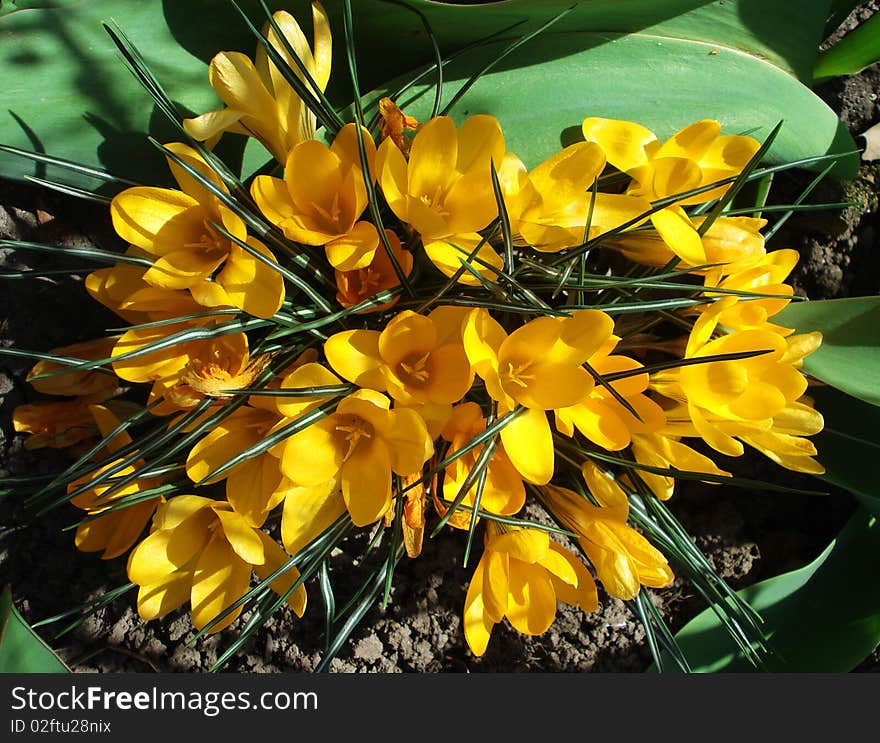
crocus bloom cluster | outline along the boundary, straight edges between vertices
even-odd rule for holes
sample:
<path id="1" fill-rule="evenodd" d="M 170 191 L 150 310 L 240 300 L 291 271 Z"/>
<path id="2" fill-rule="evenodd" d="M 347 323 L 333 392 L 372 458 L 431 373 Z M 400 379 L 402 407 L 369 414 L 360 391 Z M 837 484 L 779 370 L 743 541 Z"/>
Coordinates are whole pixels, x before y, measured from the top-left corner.
<path id="1" fill-rule="evenodd" d="M 133 326 L 109 338 L 57 349 L 31 375 L 36 391 L 63 399 L 18 407 L 13 420 L 29 446 L 92 446 L 92 456 L 66 485 L 73 504 L 87 513 L 75 543 L 108 559 L 126 554 L 141 617 L 153 620 L 189 603 L 194 627 L 217 631 L 236 621 L 255 575 L 301 616 L 306 607 L 306 584 L 351 530 L 389 531 L 386 567 L 419 555 L 435 521 L 472 533 L 483 528 L 483 551 L 466 592 L 463 634 L 475 655 L 486 653 L 494 626 L 504 621 L 530 636 L 547 631 L 561 602 L 588 612 L 598 608 L 599 590 L 625 601 L 674 581 L 670 561 L 632 524 L 630 498 L 671 498 L 678 470 L 724 478 L 710 452 L 739 457 L 748 445 L 792 471 L 821 473 L 809 436 L 822 430 L 822 416 L 811 406 L 802 362 L 822 341 L 818 333 L 797 334 L 772 320 L 794 297 L 787 279 L 798 257 L 793 250 L 767 251 L 757 216 L 709 217 L 692 209 L 719 198 L 760 148 L 751 137 L 722 134 L 720 123 L 706 119 L 684 127 L 664 141 L 638 123 L 588 117 L 580 122 L 583 135 L 530 170 L 507 146 L 501 122 L 486 113 L 461 120 L 441 115 L 420 123 L 383 97 L 378 139 L 362 121 L 316 131 L 316 115 L 297 94 L 290 73 L 319 99 L 329 80 L 331 45 L 327 14 L 314 2 L 312 44 L 291 15 L 281 12 L 263 33 L 289 69 L 281 70 L 261 46 L 253 60 L 238 52 L 222 52 L 211 61 L 210 82 L 226 106 L 184 122 L 193 140 L 212 146 L 224 131 L 254 137 L 279 166 L 236 185 L 208 148 L 167 143 L 167 161 L 178 188 L 132 187 L 114 196 L 109 211 L 125 252 L 119 263 L 88 275 L 88 293 Z M 570 551 L 527 515 L 530 493 L 573 541 Z M 613 170 L 622 186 L 606 191 L 600 176 Z M 664 266 L 676 267 L 674 281 L 658 273 Z"/>

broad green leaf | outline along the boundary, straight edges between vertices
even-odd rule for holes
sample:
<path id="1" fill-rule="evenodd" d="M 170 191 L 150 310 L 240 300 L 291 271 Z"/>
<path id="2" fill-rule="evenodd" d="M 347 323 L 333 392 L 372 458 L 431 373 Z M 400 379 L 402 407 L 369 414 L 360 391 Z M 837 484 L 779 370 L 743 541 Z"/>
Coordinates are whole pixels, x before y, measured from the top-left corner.
<path id="1" fill-rule="evenodd" d="M 766 660 L 767 670 L 775 672 L 849 672 L 874 650 L 880 640 L 880 575 L 875 566 L 880 549 L 880 524 L 867 510 L 860 509 L 818 558 L 803 568 L 764 581 L 736 592 L 763 617 L 766 639 L 773 652 Z M 712 610 L 708 608 L 687 624 L 675 636 L 693 669 L 698 672 L 746 672 L 756 670 L 742 656 Z"/>
<path id="2" fill-rule="evenodd" d="M 23 619 L 13 604 L 10 586 L 6 585 L 0 595 L 0 673 L 66 673 L 70 671 L 65 665 L 30 627 Z"/>
<path id="3" fill-rule="evenodd" d="M 796 15 L 787 0 L 739 0 L 735 3 L 704 0 L 588 0 L 578 3 L 567 0 L 514 0 L 468 4 L 440 3 L 429 0 L 408 0 L 408 4 L 425 14 L 444 52 L 454 50 L 521 21 L 530 21 L 533 27 L 574 5 L 574 10 L 553 27 L 555 32 L 592 31 L 611 35 L 638 32 L 658 37 L 696 39 L 755 54 L 808 82 L 823 34 L 830 4 L 829 0 L 800 0 Z M 378 69 L 386 79 L 406 68 L 397 65 L 432 61 L 431 46 L 417 16 L 410 12 L 397 12 L 395 6 L 385 5 L 379 0 L 353 0 L 358 46 L 364 45 L 362 64 L 371 75 Z M 545 59 L 559 55 L 552 45 L 546 44 L 544 51 Z M 524 26 L 508 33 L 503 38 L 514 38 L 531 27 Z M 394 56 L 387 53 L 387 39 L 394 39 Z"/>
<path id="4" fill-rule="evenodd" d="M 868 404 L 830 387 L 815 387 L 808 391 L 825 420 L 825 429 L 819 434 L 811 437 L 818 450 L 817 460 L 827 469 L 822 479 L 854 493 L 868 509 L 880 514 L 880 487 L 876 473 L 876 463 L 880 457 L 880 407 Z"/>
<path id="5" fill-rule="evenodd" d="M 791 303 L 780 313 L 774 316 L 774 322 L 787 327 L 795 327 L 798 332 L 821 331 L 824 341 L 819 349 L 805 358 L 804 369 L 816 378 L 853 396 L 875 405 L 880 404 L 880 296 Z"/>
<path id="6" fill-rule="evenodd" d="M 773 126 L 779 118 L 792 122 L 773 155 L 780 159 L 791 157 L 789 150 L 812 155 L 855 148 L 828 112 L 804 90 L 797 102 L 792 74 L 809 81 L 831 0 L 804 0 L 793 15 L 786 0 L 740 0 L 736 3 L 701 0 L 590 0 L 579 4 L 549 33 L 530 42 L 527 49 L 505 61 L 506 68 L 538 64 L 554 95 L 537 95 L 531 114 L 538 119 L 537 105 L 560 105 L 561 96 L 579 115 L 631 115 L 664 137 L 697 115 L 716 117 L 739 129 Z M 219 50 L 239 50 L 253 56 L 256 43 L 230 4 L 216 0 L 188 0 L 184 2 L 97 0 L 86 2 L 18 0 L 15 10 L 0 17 L 0 87 L 4 92 L 4 110 L 0 115 L 0 142 L 106 168 L 119 175 L 143 181 L 168 179 L 165 165 L 144 138 L 147 130 L 163 141 L 178 137 L 155 111 L 151 99 L 128 74 L 100 23 L 112 17 L 139 48 L 155 74 L 187 116 L 216 108 L 219 103 L 207 82 L 207 62 Z M 405 70 L 433 60 L 433 48 L 417 16 L 405 8 L 378 0 L 354 0 L 355 30 L 362 90 L 372 89 Z M 509 39 L 536 27 L 570 4 L 567 0 L 510 0 L 504 3 L 457 6 L 414 0 L 410 3 L 427 15 L 446 54 L 522 20 L 525 24 L 504 34 Z M 335 38 L 335 59 L 330 91 L 336 102 L 346 106 L 352 97 L 344 60 L 340 2 L 327 2 Z M 0 172 L 17 179 L 36 170 L 30 162 L 2 154 Z M 525 96 L 516 74 L 506 86 L 508 107 L 521 104 Z M 305 1 L 291 8 L 308 34 L 312 30 Z M 257 0 L 239 3 L 259 23 L 264 19 Z M 555 147 L 559 132 L 547 127 L 537 133 Z M 703 39 L 682 58 L 681 39 Z M 620 35 L 639 31 L 643 43 L 625 44 Z M 595 45 L 595 55 L 580 57 L 586 44 Z M 732 65 L 738 57 L 763 65 Z M 286 6 L 281 0 L 269 0 L 271 9 Z M 627 106 L 618 102 L 621 92 L 629 98 Z M 620 92 L 611 81 L 626 83 Z M 638 67 L 628 57 L 637 54 Z"/>
<path id="7" fill-rule="evenodd" d="M 662 38 L 642 33 L 613 37 L 592 33 L 553 33 L 539 39 L 554 46 L 558 57 L 547 61 L 542 43 L 530 43 L 517 51 L 516 67 L 487 73 L 468 92 L 452 112 L 460 119 L 477 112 L 495 115 L 501 122 L 508 146 L 532 168 L 564 144 L 581 139 L 580 124 L 586 116 L 626 119 L 642 122 L 663 139 L 689 123 L 705 118 L 719 119 L 727 133 L 749 133 L 761 140 L 780 120 L 785 122 L 768 155 L 768 162 L 788 162 L 813 155 L 854 150 L 852 139 L 829 106 L 794 78 L 759 57 L 704 42 Z M 443 97 L 448 100 L 468 76 L 501 51 L 501 44 L 495 43 L 450 65 Z M 426 82 L 401 97 L 406 111 L 420 119 L 428 115 L 433 97 L 432 82 Z M 854 160 L 850 158 L 840 172 L 851 173 Z"/>
<path id="8" fill-rule="evenodd" d="M 814 74 L 814 80 L 818 83 L 833 77 L 858 73 L 870 65 L 880 60 L 880 15 L 874 15 L 849 33 L 840 41 L 829 48 L 820 55 Z"/>

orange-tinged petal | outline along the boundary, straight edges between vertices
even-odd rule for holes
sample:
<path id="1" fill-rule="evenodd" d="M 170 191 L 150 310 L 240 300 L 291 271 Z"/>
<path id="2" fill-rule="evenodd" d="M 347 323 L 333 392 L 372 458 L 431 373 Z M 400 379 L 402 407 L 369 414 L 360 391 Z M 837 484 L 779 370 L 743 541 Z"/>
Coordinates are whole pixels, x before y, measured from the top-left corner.
<path id="1" fill-rule="evenodd" d="M 113 375 L 102 369 L 79 370 L 75 367 L 47 360 L 40 360 L 28 371 L 27 380 L 35 390 L 45 394 L 87 396 L 95 402 L 112 396 L 119 384 Z M 83 342 L 52 349 L 50 354 L 89 361 L 95 361 L 112 356 L 113 347 L 116 341 L 116 337 L 106 337 L 95 340 Z M 55 376 L 38 379 L 32 378 L 50 372 L 63 372 Z"/>

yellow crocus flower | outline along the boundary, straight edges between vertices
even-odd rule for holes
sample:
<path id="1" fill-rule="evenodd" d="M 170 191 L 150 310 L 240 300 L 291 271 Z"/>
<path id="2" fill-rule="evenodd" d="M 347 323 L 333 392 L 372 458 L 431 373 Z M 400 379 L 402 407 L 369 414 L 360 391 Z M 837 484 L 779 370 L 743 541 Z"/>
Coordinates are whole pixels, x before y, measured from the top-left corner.
<path id="1" fill-rule="evenodd" d="M 266 578 L 287 562 L 287 556 L 278 544 L 259 528 L 262 524 L 236 512 L 229 503 L 193 495 L 181 495 L 173 498 L 158 509 L 153 521 L 153 531 L 130 554 L 127 567 L 129 579 L 139 586 L 137 605 L 139 614 L 144 620 L 158 619 L 189 601 L 194 628 L 201 629 L 247 592 L 253 571 L 261 578 Z M 293 567 L 269 585 L 278 594 L 284 594 L 299 577 L 298 571 Z M 299 617 L 303 615 L 306 603 L 305 587 L 301 585 L 288 597 L 288 604 Z M 210 630 L 212 634 L 230 625 L 242 611 L 241 606 Z"/>
<path id="2" fill-rule="evenodd" d="M 659 588 L 671 585 L 674 576 L 666 558 L 641 535 L 626 523 L 627 512 L 619 508 L 597 507 L 575 492 L 563 487 L 549 485 L 541 489 L 544 501 L 553 514 L 567 527 L 579 535 L 578 543 L 588 557 L 605 589 L 610 595 L 623 600 L 631 600 L 637 595 L 642 585 Z"/>
<path id="3" fill-rule="evenodd" d="M 90 411 L 90 401 L 81 399 L 58 401 L 43 401 L 15 406 L 12 416 L 13 427 L 16 432 L 28 434 L 24 442 L 25 449 L 54 448 L 63 449 L 90 439 L 97 434 L 98 430 Z"/>
<path id="4" fill-rule="evenodd" d="M 78 526 L 75 538 L 76 547 L 83 552 L 102 552 L 101 559 L 110 559 L 125 553 L 140 537 L 157 507 L 164 502 L 164 498 L 159 496 L 112 511 L 101 514 L 118 500 L 158 486 L 162 481 L 157 478 L 135 480 L 110 494 L 105 495 L 113 484 L 112 478 L 90 488 L 71 499 L 71 504 L 86 511 L 89 515 L 97 517 Z M 105 405 L 92 405 L 89 409 L 100 434 L 107 437 L 121 422 L 112 408 Z M 117 460 L 71 482 L 68 486 L 69 493 L 88 483 L 121 461 Z M 131 438 L 124 430 L 112 437 L 105 447 L 106 452 L 115 453 L 132 442 Z M 131 464 L 113 474 L 113 478 L 126 477 L 145 465 L 143 459 L 137 459 Z"/>
<path id="5" fill-rule="evenodd" d="M 379 146 L 376 158 L 377 178 L 391 210 L 421 236 L 427 255 L 444 275 L 451 276 L 460 268 L 461 260 L 475 250 L 481 241 L 479 232 L 498 216 L 498 207 L 492 184 L 491 167 L 501 168 L 505 153 L 504 137 L 498 120 L 485 114 L 469 117 L 458 130 L 450 117 L 436 117 L 422 125 L 413 140 L 408 159 L 391 138 L 386 138 Z M 482 245 L 472 266 L 475 270 L 491 279 L 496 276 L 490 268 L 501 268 L 502 260 L 489 245 Z M 465 271 L 460 282 L 476 286 L 480 280 Z"/>
<path id="6" fill-rule="evenodd" d="M 568 551 L 550 540 L 546 531 L 504 527 L 490 521 L 486 528 L 484 552 L 471 580 L 465 600 L 464 619 L 465 638 L 472 652 L 479 657 L 485 653 L 494 625 L 506 618 L 517 631 L 530 635 L 540 635 L 550 627 L 556 614 L 558 600 L 589 612 L 598 609 L 598 596 L 595 582 L 583 563 Z"/>
<path id="7" fill-rule="evenodd" d="M 336 299 L 344 307 L 352 307 L 377 294 L 400 285 L 399 279 L 391 260 L 386 250 L 377 248 L 370 263 L 363 268 L 346 271 L 336 269 L 335 274 L 337 289 Z M 400 240 L 392 230 L 386 229 L 386 235 L 392 248 L 393 254 L 405 276 L 409 276 L 413 268 L 413 254 L 402 247 Z M 399 295 L 385 303 L 360 311 L 364 314 L 382 311 L 394 306 L 399 299 Z"/>
<path id="8" fill-rule="evenodd" d="M 143 279 L 148 268 L 127 264 L 117 264 L 112 267 L 98 270 L 89 274 L 84 281 L 85 288 L 94 299 L 130 323 L 137 324 L 202 313 L 206 310 L 192 296 L 189 291 L 166 289 L 152 286 Z M 130 247 L 126 254 L 141 254 L 138 250 Z"/>
<path id="9" fill-rule="evenodd" d="M 28 372 L 27 380 L 35 390 L 44 394 L 74 396 L 81 398 L 85 402 L 101 402 L 113 396 L 118 387 L 118 380 L 104 368 L 80 370 L 75 366 L 47 360 L 41 360 Z M 97 361 L 111 356 L 113 347 L 117 339 L 111 336 L 101 338 L 52 349 L 49 354 L 85 361 Z M 34 379 L 36 376 L 64 371 L 56 376 Z"/>
<path id="10" fill-rule="evenodd" d="M 380 237 L 373 223 L 359 220 L 369 202 L 359 150 L 356 124 L 348 124 L 339 131 L 330 147 L 316 140 L 309 140 L 294 146 L 286 160 L 283 179 L 262 175 L 255 179 L 251 189 L 254 200 L 268 220 L 280 227 L 288 239 L 307 245 L 324 246 L 328 261 L 339 270 L 348 271 L 367 267 L 380 244 Z M 363 135 L 370 171 L 375 155 L 375 144 L 365 129 Z"/>
<path id="11" fill-rule="evenodd" d="M 681 470 L 729 476 L 729 472 L 722 470 L 709 458 L 681 442 L 680 436 L 661 431 L 633 435 L 631 447 L 632 454 L 638 463 L 659 468 L 673 468 Z M 673 496 L 675 481 L 672 476 L 639 470 L 637 474 L 660 500 L 665 500 Z"/>
<path id="12" fill-rule="evenodd" d="M 587 141 L 595 142 L 602 147 L 609 163 L 634 179 L 627 191 L 629 195 L 642 197 L 652 202 L 696 189 L 739 174 L 761 146 L 751 137 L 735 135 L 721 135 L 721 123 L 709 119 L 698 121 L 680 130 L 662 144 L 657 139 L 653 132 L 638 124 L 627 121 L 590 117 L 582 122 L 582 131 Z M 651 222 L 667 246 L 688 265 L 703 265 L 708 262 L 706 249 L 694 223 L 680 206 L 704 203 L 723 195 L 730 188 L 728 184 L 682 200 L 651 215 Z"/>
<path id="13" fill-rule="evenodd" d="M 602 244 L 620 252 L 635 263 L 657 267 L 663 267 L 676 257 L 679 261 L 679 268 L 691 268 L 713 264 L 725 264 L 715 269 L 725 275 L 733 272 L 765 255 L 765 241 L 759 230 L 766 225 L 766 220 L 749 217 L 718 217 L 701 238 L 698 247 L 693 236 L 703 223 L 706 217 L 694 217 L 680 222 L 681 230 L 687 231 L 684 240 L 676 242 L 668 233 L 664 236 L 655 229 L 626 231 Z M 697 273 L 706 273 L 708 269 L 699 269 Z"/>
<path id="14" fill-rule="evenodd" d="M 587 117 L 581 125 L 586 140 L 601 145 L 608 162 L 634 179 L 628 192 L 654 201 L 708 185 L 720 180 L 739 174 L 761 146 L 754 138 L 737 135 L 721 135 L 721 124 L 715 120 L 705 119 L 686 126 L 661 144 L 653 132 L 638 124 L 626 121 L 594 117 Z M 726 185 L 679 201 L 683 205 L 705 203 L 722 195 L 730 186 Z"/>
<path id="15" fill-rule="evenodd" d="M 555 416 L 557 430 L 567 436 L 573 436 L 575 428 L 587 438 L 599 446 L 611 451 L 619 451 L 630 444 L 634 434 L 651 432 L 660 429 L 665 422 L 665 415 L 661 407 L 653 400 L 644 394 L 649 387 L 649 377 L 646 372 L 613 381 L 608 384 L 631 406 L 637 417 L 604 386 L 597 383 L 585 399 L 575 405 L 557 410 Z M 587 360 L 589 365 L 598 375 L 607 375 L 619 372 L 634 372 L 643 366 L 633 359 L 620 355 L 609 355 L 614 346 L 607 344 Z"/>
<path id="16" fill-rule="evenodd" d="M 541 317 L 530 321 L 510 334 L 484 309 L 474 309 L 468 314 L 463 327 L 464 347 L 473 370 L 484 380 L 488 394 L 499 403 L 499 413 L 503 415 L 520 405 L 526 409 L 501 429 L 501 440 L 511 461 L 526 481 L 538 484 L 548 483 L 554 470 L 554 446 L 546 411 L 569 407 L 582 401 L 593 390 L 594 380 L 582 364 L 611 339 L 614 324 L 609 316 L 598 310 L 576 310 L 569 318 Z"/>
<path id="17" fill-rule="evenodd" d="M 666 413 L 670 424 L 684 435 L 698 435 L 717 451 L 730 456 L 741 456 L 744 450 L 742 441 L 746 441 L 787 467 L 801 471 L 819 471 L 822 467 L 810 458 L 816 454 L 815 446 L 803 436 L 818 432 L 822 427 L 821 416 L 800 400 L 807 389 L 807 382 L 800 370 L 804 357 L 818 348 L 821 343 L 821 334 L 817 332 L 784 337 L 772 329 L 752 329 L 734 332 L 710 339 L 726 306 L 723 299 L 704 312 L 695 323 L 688 342 L 685 358 L 764 350 L 763 354 L 733 361 L 712 361 L 660 372 L 652 377 L 652 387 L 662 394 L 682 404 L 682 409 Z M 774 431 L 777 419 L 783 432 Z"/>
<path id="18" fill-rule="evenodd" d="M 283 278 L 275 269 L 254 257 L 217 231 L 212 224 L 219 225 L 266 258 L 269 263 L 276 262 L 273 254 L 260 241 L 248 236 L 244 222 L 206 188 L 174 162 L 169 160 L 169 167 L 182 190 L 138 186 L 124 190 L 115 196 L 110 207 L 112 221 L 117 234 L 155 262 L 141 277 L 150 286 L 168 290 L 188 289 L 197 303 L 206 307 L 233 306 L 257 317 L 268 318 L 276 313 L 284 298 Z M 165 147 L 226 191 L 219 178 L 195 150 L 183 144 L 173 143 Z"/>
<path id="19" fill-rule="evenodd" d="M 566 147 L 543 162 L 530 172 L 526 172 L 525 165 L 512 153 L 506 153 L 499 175 L 512 230 L 520 243 L 527 244 L 541 252 L 555 252 L 575 246 L 637 218 L 650 209 L 650 203 L 644 198 L 632 195 L 597 192 L 594 197 L 592 190 L 595 181 L 605 166 L 605 157 L 600 147 L 593 142 L 579 142 Z M 590 221 L 590 231 L 586 231 L 588 217 Z"/>
<path id="20" fill-rule="evenodd" d="M 474 376 L 462 343 L 461 328 L 468 309 L 441 305 L 426 316 L 407 310 L 396 315 L 382 331 L 360 330 L 344 331 L 333 335 L 324 344 L 325 355 L 333 369 L 343 377 L 359 386 L 386 392 L 398 403 L 410 407 L 421 404 L 450 405 L 459 401 L 471 386 Z"/>
<path id="21" fill-rule="evenodd" d="M 390 409 L 390 399 L 372 389 L 360 389 L 340 401 L 335 412 L 283 440 L 271 450 L 279 458 L 282 472 L 297 486 L 316 489 L 315 494 L 329 496 L 334 492 L 333 483 L 339 483 L 346 507 L 355 525 L 364 526 L 375 522 L 384 515 L 392 501 L 392 473 L 405 477 L 416 473 L 433 453 L 433 444 L 424 422 L 417 412 L 407 408 Z"/>
<path id="22" fill-rule="evenodd" d="M 790 285 L 783 283 L 798 262 L 798 252 L 790 249 L 782 249 L 760 256 L 749 262 L 741 262 L 736 271 L 725 271 L 720 267 L 707 272 L 704 282 L 707 289 L 714 288 L 777 295 L 773 297 L 754 297 L 719 294 L 707 291 L 706 295 L 722 297 L 723 309 L 718 315 L 718 323 L 732 330 L 747 330 L 751 329 L 772 330 L 783 335 L 790 335 L 795 330 L 770 323 L 769 319 L 787 306 L 794 292 Z"/>
<path id="23" fill-rule="evenodd" d="M 212 59 L 209 68 L 209 82 L 227 107 L 183 121 L 184 128 L 193 139 L 214 144 L 225 131 L 257 138 L 279 162 L 284 163 L 290 150 L 298 143 L 315 138 L 316 117 L 270 59 L 263 45 L 258 44 L 254 63 L 240 52 L 221 52 Z M 312 50 L 296 19 L 285 11 L 277 11 L 272 17 L 322 93 L 326 88 L 330 74 L 332 58 L 332 40 L 328 18 L 321 3 L 314 1 L 312 7 L 314 46 Z M 262 33 L 295 74 L 308 88 L 309 84 L 271 25 L 266 23 Z"/>
<path id="24" fill-rule="evenodd" d="M 198 483 L 203 481 L 215 470 L 240 453 L 262 441 L 282 419 L 276 411 L 244 405 L 234 411 L 220 422 L 190 450 L 186 463 L 186 472 L 191 481 Z M 278 460 L 267 451 L 240 463 L 217 478 L 213 478 L 207 482 L 226 481 L 226 499 L 237 512 L 261 524 L 268 513 L 282 501 L 294 485 L 283 475 Z"/>

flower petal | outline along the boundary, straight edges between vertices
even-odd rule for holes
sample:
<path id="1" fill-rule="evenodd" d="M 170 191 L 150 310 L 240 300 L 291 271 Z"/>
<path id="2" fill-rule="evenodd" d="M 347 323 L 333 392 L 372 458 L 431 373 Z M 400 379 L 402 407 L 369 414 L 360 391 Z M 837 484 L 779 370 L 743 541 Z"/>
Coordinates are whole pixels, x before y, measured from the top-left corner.
<path id="1" fill-rule="evenodd" d="M 343 462 L 343 453 L 339 448 L 336 429 L 337 418 L 334 414 L 315 422 L 304 429 L 290 436 L 272 449 L 272 453 L 279 457 L 281 469 L 284 475 L 299 485 L 308 486 L 320 485 L 336 477 Z"/>
<path id="2" fill-rule="evenodd" d="M 533 409 L 527 409 L 505 425 L 500 434 L 505 449 L 511 462 L 524 479 L 534 484 L 546 484 L 551 479 L 554 469 L 554 449 L 551 430 L 544 411 Z"/>
<path id="3" fill-rule="evenodd" d="M 348 458 L 341 466 L 341 478 L 342 494 L 350 515 L 355 526 L 366 526 L 373 523 L 383 516 L 391 504 L 391 459 L 388 448 L 384 442 L 375 440 L 363 440 L 356 445 Z"/>
<path id="4" fill-rule="evenodd" d="M 535 635 L 543 634 L 551 625 L 555 617 L 557 605 L 556 596 L 550 576 L 542 567 L 521 563 L 511 567 L 509 585 L 509 593 L 507 617 L 513 627 L 524 634 Z"/>
<path id="5" fill-rule="evenodd" d="M 215 535 L 209 542 L 199 557 L 193 577 L 191 596 L 191 609 L 193 626 L 199 631 L 248 591 L 252 570 L 252 566 L 238 557 L 223 536 Z M 238 607 L 209 631 L 211 635 L 228 626 L 238 617 L 244 607 Z"/>
<path id="6" fill-rule="evenodd" d="M 485 653 L 494 623 L 485 610 L 483 591 L 484 563 L 482 559 L 472 576 L 465 599 L 463 622 L 465 638 L 472 652 L 477 656 L 481 656 Z"/>
<path id="7" fill-rule="evenodd" d="M 247 244 L 269 261 L 268 265 L 236 245 L 232 245 L 222 271 L 216 276 L 216 282 L 224 289 L 231 304 L 256 317 L 263 318 L 271 318 L 280 308 L 285 296 L 284 281 L 280 272 L 270 264 L 278 264 L 274 255 L 266 246 L 255 238 L 247 237 Z"/>
<path id="8" fill-rule="evenodd" d="M 295 487 L 290 489 L 285 497 L 282 515 L 281 533 L 284 546 L 290 554 L 294 555 L 316 538 L 341 516 L 346 510 L 346 505 L 341 493 L 338 482 L 334 479 L 312 487 Z"/>
<path id="9" fill-rule="evenodd" d="M 259 530 L 254 528 L 244 517 L 233 511 L 225 511 L 217 510 L 216 515 L 219 519 L 224 535 L 234 551 L 240 558 L 251 565 L 258 565 L 263 563 L 265 559 L 262 541 L 258 535 Z"/>
<path id="10" fill-rule="evenodd" d="M 647 162 L 648 157 L 645 151 L 645 146 L 657 140 L 653 132 L 638 124 L 626 121 L 593 117 L 588 117 L 582 123 L 582 131 L 587 141 L 598 143 L 604 151 L 609 163 L 619 170 L 626 172 Z"/>
<path id="11" fill-rule="evenodd" d="M 121 238 L 153 255 L 159 256 L 192 241 L 189 237 L 202 229 L 204 214 L 196 199 L 181 192 L 169 189 L 149 187 L 134 187 L 121 192 L 111 201 L 110 212 L 114 228 Z"/>
<path id="12" fill-rule="evenodd" d="M 340 376 L 361 387 L 382 391 L 386 388 L 385 378 L 381 371 L 383 363 L 379 348 L 379 331 L 353 330 L 334 334 L 324 343 L 324 353 L 330 365 Z"/>
<path id="13" fill-rule="evenodd" d="M 262 581 L 288 562 L 289 557 L 269 535 L 261 531 L 256 531 L 262 543 L 265 560 L 263 564 L 254 566 L 254 570 Z M 269 584 L 270 588 L 278 595 L 284 595 L 300 577 L 300 573 L 295 567 L 291 567 L 284 573 Z M 306 608 L 307 598 L 305 586 L 301 584 L 290 595 L 287 600 L 288 605 L 298 617 L 302 617 Z"/>
<path id="14" fill-rule="evenodd" d="M 379 246 L 380 239 L 377 230 L 371 223 L 364 221 L 359 221 L 344 235 L 330 242 L 325 246 L 325 250 L 328 262 L 336 269 L 342 271 L 351 271 L 364 268 L 371 263 Z"/>

